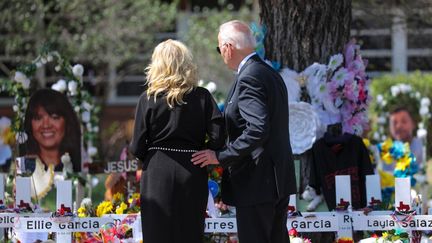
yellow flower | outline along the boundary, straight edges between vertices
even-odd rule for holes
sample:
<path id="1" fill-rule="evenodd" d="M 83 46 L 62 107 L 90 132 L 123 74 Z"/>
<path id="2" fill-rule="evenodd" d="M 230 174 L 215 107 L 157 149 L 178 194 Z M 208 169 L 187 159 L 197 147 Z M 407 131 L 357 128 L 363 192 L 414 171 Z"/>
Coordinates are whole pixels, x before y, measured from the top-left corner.
<path id="1" fill-rule="evenodd" d="M 87 217 L 87 213 L 85 208 L 84 207 L 80 207 L 77 211 L 78 213 L 78 217 Z"/>
<path id="2" fill-rule="evenodd" d="M 381 179 L 381 187 L 383 188 L 390 187 L 394 187 L 394 178 L 393 174 L 380 170 L 378 171 Z"/>
<path id="3" fill-rule="evenodd" d="M 101 203 L 97 206 L 96 213 L 97 217 L 100 217 L 105 214 L 110 213 L 112 212 L 113 208 L 113 204 L 109 201 L 105 201 Z"/>
<path id="4" fill-rule="evenodd" d="M 383 232 L 382 235 L 383 238 L 386 239 L 390 236 L 389 235 L 387 232 Z"/>
<path id="5" fill-rule="evenodd" d="M 383 142 L 381 147 L 383 152 L 385 152 L 389 151 L 393 144 L 393 141 L 390 139 L 388 139 Z"/>
<path id="6" fill-rule="evenodd" d="M 123 201 L 123 194 L 119 192 L 117 193 L 115 193 L 113 197 L 113 202 L 119 202 Z"/>
<path id="7" fill-rule="evenodd" d="M 369 147 L 370 145 L 371 144 L 369 139 L 365 138 L 363 138 L 363 142 L 366 147 Z"/>
<path id="8" fill-rule="evenodd" d="M 75 237 L 75 242 L 81 242 L 83 241 L 83 237 L 81 236 L 85 233 L 81 232 L 75 232 L 73 233 Z"/>
<path id="9" fill-rule="evenodd" d="M 8 127 L 3 130 L 3 134 L 0 134 L 0 138 L 1 136 L 3 139 L 3 143 L 6 144 L 11 145 L 15 143 L 15 135 L 11 128 L 9 127 Z"/>
<path id="10" fill-rule="evenodd" d="M 409 167 L 411 162 L 411 158 L 405 155 L 405 156 L 400 159 L 399 160 L 396 165 L 396 169 L 403 171 L 405 171 L 407 167 Z"/>
<path id="11" fill-rule="evenodd" d="M 391 164 L 393 163 L 393 159 L 392 155 L 388 152 L 387 152 L 383 154 L 382 155 L 381 157 L 383 161 L 387 164 Z"/>
<path id="12" fill-rule="evenodd" d="M 120 205 L 121 206 L 118 206 L 116 210 L 116 214 L 123 214 L 126 209 L 128 208 L 127 203 L 126 205 L 123 201 Z"/>
<path id="13" fill-rule="evenodd" d="M 131 204 L 135 201 L 134 200 L 136 201 L 137 200 L 140 198 L 140 194 L 138 193 L 133 193 L 131 197 L 128 199 L 128 203 Z"/>

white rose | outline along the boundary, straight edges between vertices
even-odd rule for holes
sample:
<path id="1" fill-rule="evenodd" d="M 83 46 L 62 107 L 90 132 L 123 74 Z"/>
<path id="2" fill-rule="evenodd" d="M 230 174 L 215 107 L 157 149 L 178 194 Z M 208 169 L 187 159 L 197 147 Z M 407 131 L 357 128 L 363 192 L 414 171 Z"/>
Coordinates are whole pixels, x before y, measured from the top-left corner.
<path id="1" fill-rule="evenodd" d="M 80 111 L 80 107 L 79 106 L 75 106 L 74 109 L 74 111 L 78 113 Z"/>
<path id="2" fill-rule="evenodd" d="M 94 126 L 93 128 L 93 132 L 98 133 L 99 131 L 99 127 L 98 126 Z"/>
<path id="3" fill-rule="evenodd" d="M 61 70 L 61 66 L 60 65 L 56 65 L 58 66 L 55 66 L 55 71 L 59 72 Z"/>
<path id="4" fill-rule="evenodd" d="M 383 95 L 380 94 L 376 96 L 376 101 L 379 105 L 384 99 Z"/>
<path id="5" fill-rule="evenodd" d="M 72 80 L 68 82 L 68 89 L 71 95 L 74 96 L 77 94 L 77 89 L 78 85 L 76 81 Z"/>
<path id="6" fill-rule="evenodd" d="M 203 86 L 204 85 L 204 81 L 203 80 L 199 80 L 198 82 L 198 86 Z"/>
<path id="7" fill-rule="evenodd" d="M 81 205 L 79 206 L 84 207 L 90 207 L 92 206 L 92 202 L 90 198 L 85 198 L 81 201 Z"/>
<path id="8" fill-rule="evenodd" d="M 26 78 L 28 79 L 26 79 L 21 83 L 24 89 L 29 89 L 31 81 L 29 80 L 31 79 Z"/>
<path id="9" fill-rule="evenodd" d="M 47 58 L 48 63 L 49 62 L 53 61 L 53 56 L 52 55 L 48 55 Z"/>
<path id="10" fill-rule="evenodd" d="M 423 106 L 421 107 L 419 112 L 421 116 L 427 116 L 425 115 L 429 114 L 429 108 L 427 106 Z"/>
<path id="11" fill-rule="evenodd" d="M 27 78 L 27 76 L 23 73 L 19 71 L 16 71 L 15 73 L 14 80 L 19 83 L 23 83 Z"/>
<path id="12" fill-rule="evenodd" d="M 86 128 L 90 133 L 92 130 L 92 124 L 88 123 L 86 124 Z"/>
<path id="13" fill-rule="evenodd" d="M 64 164 L 71 163 L 71 159 L 69 155 L 69 153 L 66 153 L 62 155 L 61 158 L 61 162 Z"/>
<path id="14" fill-rule="evenodd" d="M 89 156 L 92 157 L 96 155 L 98 151 L 96 147 L 90 146 L 87 151 Z"/>
<path id="15" fill-rule="evenodd" d="M 89 111 L 86 111 L 82 113 L 82 120 L 85 124 L 86 123 L 90 122 L 91 115 Z"/>
<path id="16" fill-rule="evenodd" d="M 421 138 L 425 138 L 427 134 L 427 130 L 423 128 L 421 128 L 417 130 L 417 137 Z"/>
<path id="17" fill-rule="evenodd" d="M 303 102 L 295 102 L 289 104 L 289 119 L 290 141 L 292 148 L 293 154 L 300 154 L 307 150 L 311 148 L 315 141 L 317 137 L 318 128 L 320 127 L 319 119 L 313 108 L 310 104 Z"/>
<path id="18" fill-rule="evenodd" d="M 215 92 L 217 88 L 216 84 L 214 82 L 210 82 L 206 85 L 206 89 L 211 93 Z"/>
<path id="19" fill-rule="evenodd" d="M 16 112 L 19 110 L 18 106 L 17 105 L 13 105 L 13 111 Z"/>
<path id="20" fill-rule="evenodd" d="M 92 105 L 87 102 L 83 102 L 82 105 L 82 106 L 85 110 L 89 111 L 94 107 Z"/>
<path id="21" fill-rule="evenodd" d="M 63 93 L 66 89 L 67 88 L 67 84 L 65 80 L 61 79 L 59 80 L 54 84 L 53 84 L 51 88 L 55 90 Z"/>
<path id="22" fill-rule="evenodd" d="M 96 177 L 92 177 L 91 182 L 92 186 L 94 187 L 99 184 L 99 179 Z"/>
<path id="23" fill-rule="evenodd" d="M 84 72 L 84 67 L 80 64 L 76 64 L 75 66 L 74 64 L 72 71 L 73 71 L 73 75 L 77 77 L 82 77 L 82 76 Z"/>
<path id="24" fill-rule="evenodd" d="M 423 97 L 421 100 L 421 106 L 429 106 L 430 104 L 430 99 L 427 97 Z"/>
<path id="25" fill-rule="evenodd" d="M 27 141 L 28 137 L 26 133 L 24 132 L 17 132 L 16 135 L 16 140 L 19 144 L 23 144 Z"/>
<path id="26" fill-rule="evenodd" d="M 391 93 L 393 97 L 394 95 L 394 97 L 398 95 L 401 91 L 399 86 L 392 86 L 391 89 Z"/>
<path id="27" fill-rule="evenodd" d="M 419 129 L 424 128 L 424 125 L 421 121 L 419 124 L 418 122 L 418 127 Z"/>
<path id="28" fill-rule="evenodd" d="M 412 89 L 412 87 L 410 85 L 406 84 L 400 84 L 399 87 L 401 93 L 407 93 L 411 91 Z"/>
<path id="29" fill-rule="evenodd" d="M 40 68 L 44 65 L 40 62 L 36 62 L 35 64 L 37 68 Z"/>
<path id="30" fill-rule="evenodd" d="M 47 63 L 47 59 L 44 57 L 42 57 L 41 60 L 42 63 L 45 64 Z"/>

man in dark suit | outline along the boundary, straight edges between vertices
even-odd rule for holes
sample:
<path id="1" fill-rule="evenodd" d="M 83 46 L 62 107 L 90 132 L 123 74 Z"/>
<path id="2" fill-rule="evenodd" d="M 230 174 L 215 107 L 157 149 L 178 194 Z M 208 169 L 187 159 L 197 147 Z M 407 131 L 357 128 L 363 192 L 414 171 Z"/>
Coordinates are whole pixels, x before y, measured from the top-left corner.
<path id="1" fill-rule="evenodd" d="M 288 103 L 287 90 L 280 75 L 268 65 L 254 52 L 256 44 L 250 29 L 246 24 L 240 21 L 234 20 L 220 26 L 217 49 L 220 53 L 226 65 L 231 69 L 237 71 L 236 80 L 228 94 L 224 112 L 228 139 L 225 149 L 218 151 L 204 150 L 193 154 L 192 162 L 197 165 L 220 164 L 224 169 L 222 184 L 222 198 L 224 203 L 236 206 L 237 225 L 239 241 L 245 243 L 284 243 L 289 241 L 286 225 L 289 195 L 296 193 L 294 168 L 288 130 Z"/>

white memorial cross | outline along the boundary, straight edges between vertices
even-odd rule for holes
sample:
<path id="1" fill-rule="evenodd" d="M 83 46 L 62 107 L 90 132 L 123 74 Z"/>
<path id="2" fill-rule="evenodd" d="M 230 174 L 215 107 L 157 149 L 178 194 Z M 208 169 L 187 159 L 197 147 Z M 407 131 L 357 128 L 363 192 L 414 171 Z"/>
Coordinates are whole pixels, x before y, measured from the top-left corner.
<path id="1" fill-rule="evenodd" d="M 61 207 L 68 208 L 72 211 L 73 200 L 72 199 L 72 184 L 71 180 L 65 180 L 63 181 L 57 181 L 56 184 L 57 191 L 56 198 L 56 207 L 57 209 L 61 209 Z M 57 234 L 57 242 L 72 242 L 72 237 L 71 233 L 67 233 L 59 232 Z"/>
<path id="2" fill-rule="evenodd" d="M 337 232 L 337 237 L 339 238 L 346 237 L 351 238 L 353 237 L 352 230 L 352 219 L 351 215 L 352 209 L 351 186 L 350 175 L 335 175 L 336 197 L 336 206 L 338 207 L 347 208 L 347 212 L 338 212 L 338 226 L 339 228 Z"/>

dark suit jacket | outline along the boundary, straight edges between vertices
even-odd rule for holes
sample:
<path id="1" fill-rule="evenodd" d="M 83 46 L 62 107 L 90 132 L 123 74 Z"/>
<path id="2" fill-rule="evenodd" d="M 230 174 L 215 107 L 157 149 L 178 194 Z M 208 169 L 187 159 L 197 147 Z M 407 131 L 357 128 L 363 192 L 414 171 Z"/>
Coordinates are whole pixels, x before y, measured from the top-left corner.
<path id="1" fill-rule="evenodd" d="M 296 193 L 296 182 L 289 136 L 287 89 L 280 75 L 255 54 L 245 64 L 240 71 L 228 95 L 224 111 L 228 141 L 225 150 L 215 152 L 221 165 L 225 168 L 222 181 L 222 198 L 225 203 L 237 206 L 246 206 L 275 201 Z"/>

